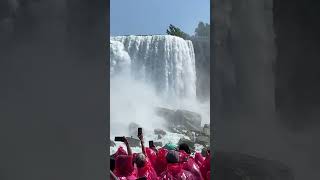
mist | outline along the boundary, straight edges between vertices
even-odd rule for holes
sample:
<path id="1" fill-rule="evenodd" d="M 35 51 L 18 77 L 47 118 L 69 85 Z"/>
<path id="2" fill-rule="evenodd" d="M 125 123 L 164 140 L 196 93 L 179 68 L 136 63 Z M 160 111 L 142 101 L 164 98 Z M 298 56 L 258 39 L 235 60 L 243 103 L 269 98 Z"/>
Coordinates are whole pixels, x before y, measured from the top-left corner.
<path id="1" fill-rule="evenodd" d="M 129 75 L 124 75 L 122 74 L 117 76 L 110 79 L 110 120 L 111 124 L 110 127 L 111 136 L 114 135 L 120 136 L 124 135 L 129 136 L 129 123 L 133 122 L 138 124 L 142 126 L 146 130 L 152 130 L 156 127 L 164 128 L 163 120 L 158 120 L 161 118 L 155 115 L 154 108 L 163 105 L 162 100 L 156 94 L 153 88 L 145 83 L 135 80 Z"/>

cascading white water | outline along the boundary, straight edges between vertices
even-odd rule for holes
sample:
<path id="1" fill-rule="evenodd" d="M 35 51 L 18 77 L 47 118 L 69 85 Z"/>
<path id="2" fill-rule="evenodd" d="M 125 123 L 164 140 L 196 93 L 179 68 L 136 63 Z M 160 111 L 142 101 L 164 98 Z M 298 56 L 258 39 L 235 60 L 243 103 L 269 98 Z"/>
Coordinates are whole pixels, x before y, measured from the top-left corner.
<path id="1" fill-rule="evenodd" d="M 193 46 L 191 42 L 178 37 L 167 35 L 154 35 L 152 36 L 122 36 L 110 37 L 110 104 L 111 138 L 118 136 L 129 135 L 128 127 L 129 123 L 134 122 L 142 126 L 145 134 L 149 140 L 157 140 L 153 133 L 153 129 L 158 128 L 164 128 L 165 121 L 154 113 L 154 107 L 167 107 L 173 109 L 185 109 L 200 113 L 202 117 L 203 122 L 209 123 L 209 108 L 208 104 L 201 104 L 196 101 L 196 80 L 195 57 Z M 168 136 L 164 142 L 170 142 L 177 143 L 183 135 L 177 134 L 172 135 L 168 132 Z M 112 147 L 112 152 L 116 149 Z"/>
<path id="2" fill-rule="evenodd" d="M 151 85 L 164 97 L 173 98 L 177 97 L 182 98 L 196 98 L 196 81 L 195 58 L 192 42 L 175 36 L 165 35 L 156 35 L 152 36 L 123 36 L 111 37 L 111 57 L 110 62 L 111 66 L 110 69 L 112 73 L 124 62 L 128 62 L 128 54 L 131 61 L 131 74 L 138 80 L 142 80 Z"/>
<path id="3" fill-rule="evenodd" d="M 131 63 L 131 59 L 128 53 L 125 51 L 124 46 L 121 42 L 117 41 L 110 40 L 110 75 L 113 76 L 114 74 L 121 73 L 127 73 L 130 67 Z"/>

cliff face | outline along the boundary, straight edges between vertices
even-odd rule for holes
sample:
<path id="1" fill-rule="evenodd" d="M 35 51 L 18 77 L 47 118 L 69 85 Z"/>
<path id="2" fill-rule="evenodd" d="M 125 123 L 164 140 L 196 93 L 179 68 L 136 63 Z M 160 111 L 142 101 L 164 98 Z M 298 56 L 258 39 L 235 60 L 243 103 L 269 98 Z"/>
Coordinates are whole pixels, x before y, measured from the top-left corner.
<path id="1" fill-rule="evenodd" d="M 273 26 L 272 4 L 272 0 L 261 0 L 257 1 L 253 0 L 246 1 L 232 0 L 222 0 L 220 1 L 215 1 L 214 18 L 214 47 L 214 66 L 213 75 L 215 79 L 214 90 L 214 100 L 217 101 L 217 118 L 226 117 L 230 118 L 234 116 L 249 114 L 254 116 L 249 118 L 258 121 L 268 116 L 273 116 L 274 110 L 274 89 L 272 65 L 275 60 L 275 52 Z"/>
<path id="2" fill-rule="evenodd" d="M 295 0 L 288 3 L 280 1 L 275 1 L 274 9 L 275 31 L 277 35 L 276 44 L 277 42 L 278 53 L 276 67 L 276 101 L 277 109 L 282 121 L 291 126 L 292 128 L 302 130 L 313 124 L 318 123 L 319 118 L 320 90 L 320 74 L 319 67 L 320 63 L 319 59 L 320 55 L 319 47 L 320 37 L 320 29 L 319 22 L 320 14 L 318 10 L 320 3 L 319 1 L 299 1 Z"/>
<path id="3" fill-rule="evenodd" d="M 210 96 L 210 37 L 202 37 L 204 38 L 198 37 L 199 38 L 196 37 L 191 39 L 193 46 L 195 54 L 195 58 L 196 74 L 197 78 L 196 87 L 197 95 L 198 99 L 203 100 L 209 100 Z"/>

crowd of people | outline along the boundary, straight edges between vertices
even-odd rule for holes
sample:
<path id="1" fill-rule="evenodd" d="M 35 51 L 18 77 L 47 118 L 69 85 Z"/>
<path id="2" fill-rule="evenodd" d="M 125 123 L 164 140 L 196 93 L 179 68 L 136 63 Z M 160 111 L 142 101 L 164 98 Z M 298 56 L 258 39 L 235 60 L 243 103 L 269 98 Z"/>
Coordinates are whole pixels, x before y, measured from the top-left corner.
<path id="1" fill-rule="evenodd" d="M 126 146 L 127 152 L 121 145 L 117 150 L 110 158 L 110 177 L 114 180 L 135 180 L 139 179 L 154 180 L 210 180 L 210 150 L 207 150 L 204 155 L 198 152 L 192 154 L 188 145 L 184 143 L 178 145 L 168 144 L 158 149 L 153 145 L 150 147 L 144 147 L 143 133 L 137 136 L 139 137 L 141 144 L 141 153 L 133 153 L 127 139 L 123 136 L 123 141 Z"/>

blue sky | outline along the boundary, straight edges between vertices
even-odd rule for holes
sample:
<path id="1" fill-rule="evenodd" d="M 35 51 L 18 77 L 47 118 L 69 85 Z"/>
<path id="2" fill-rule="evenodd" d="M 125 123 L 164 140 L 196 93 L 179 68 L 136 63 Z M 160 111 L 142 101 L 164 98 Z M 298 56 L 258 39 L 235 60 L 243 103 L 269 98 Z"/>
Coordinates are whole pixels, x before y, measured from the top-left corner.
<path id="1" fill-rule="evenodd" d="M 178 27 L 188 34 L 194 34 L 194 30 L 200 20 L 201 21 L 208 23 L 210 22 L 210 0 L 110 0 L 110 32 L 112 36 L 119 35 L 127 35 L 131 34 L 135 35 L 148 34 L 165 34 L 170 23 Z"/>

